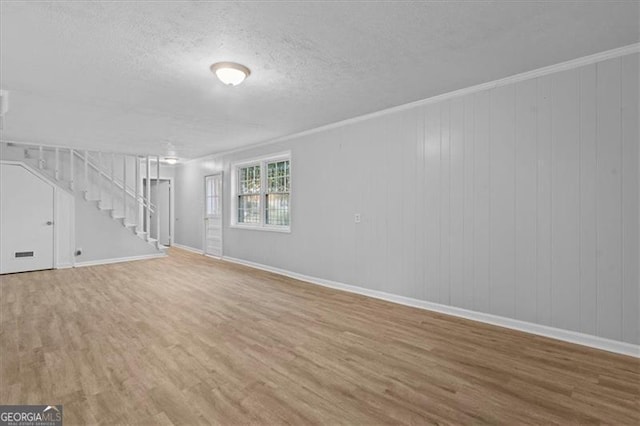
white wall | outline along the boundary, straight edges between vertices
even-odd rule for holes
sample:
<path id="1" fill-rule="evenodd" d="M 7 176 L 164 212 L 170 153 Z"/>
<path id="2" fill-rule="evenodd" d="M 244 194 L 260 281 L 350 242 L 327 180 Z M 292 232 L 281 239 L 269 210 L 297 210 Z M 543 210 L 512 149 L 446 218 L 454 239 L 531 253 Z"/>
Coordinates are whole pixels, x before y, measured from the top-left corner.
<path id="1" fill-rule="evenodd" d="M 86 202 L 78 195 L 75 205 L 75 249 L 81 249 L 82 254 L 76 257 L 75 262 L 80 265 L 84 263 L 97 263 L 116 259 L 133 258 L 144 256 L 158 255 L 158 251 L 152 246 L 140 238 L 136 237 L 130 229 L 124 228 L 120 222 L 112 219 L 109 211 L 100 211 L 94 203 Z"/>
<path id="2" fill-rule="evenodd" d="M 638 90 L 638 53 L 383 115 L 234 154 L 196 160 L 176 168 L 176 243 L 202 249 L 203 176 L 223 169 L 225 185 L 224 255 L 308 275 L 390 293 L 636 344 L 640 343 L 639 331 Z M 292 150 L 292 233 L 288 234 L 229 228 L 229 164 L 234 161 L 288 149 Z M 362 223 L 354 224 L 354 213 L 362 214 Z"/>

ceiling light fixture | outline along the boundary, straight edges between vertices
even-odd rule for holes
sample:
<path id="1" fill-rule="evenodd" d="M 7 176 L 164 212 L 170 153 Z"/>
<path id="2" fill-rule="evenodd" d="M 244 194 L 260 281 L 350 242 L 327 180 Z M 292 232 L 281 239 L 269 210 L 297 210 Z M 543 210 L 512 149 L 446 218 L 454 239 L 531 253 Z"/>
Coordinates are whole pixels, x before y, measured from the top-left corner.
<path id="1" fill-rule="evenodd" d="M 167 164 L 171 165 L 175 165 L 176 164 L 178 159 L 175 157 L 165 157 L 164 160 Z"/>
<path id="2" fill-rule="evenodd" d="M 250 74 L 250 70 L 245 66 L 237 63 L 229 62 L 218 62 L 211 65 L 210 69 L 218 78 L 221 81 L 226 85 L 232 86 L 236 86 L 243 82 Z"/>

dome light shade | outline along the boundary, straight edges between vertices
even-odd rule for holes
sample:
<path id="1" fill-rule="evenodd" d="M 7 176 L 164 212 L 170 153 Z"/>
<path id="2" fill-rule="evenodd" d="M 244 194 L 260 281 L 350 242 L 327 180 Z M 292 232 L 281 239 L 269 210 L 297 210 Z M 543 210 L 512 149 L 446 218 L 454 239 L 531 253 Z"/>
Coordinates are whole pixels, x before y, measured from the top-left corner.
<path id="1" fill-rule="evenodd" d="M 210 69 L 225 85 L 234 86 L 238 85 L 244 81 L 250 74 L 250 70 L 245 66 L 231 62 L 219 62 L 211 65 Z"/>

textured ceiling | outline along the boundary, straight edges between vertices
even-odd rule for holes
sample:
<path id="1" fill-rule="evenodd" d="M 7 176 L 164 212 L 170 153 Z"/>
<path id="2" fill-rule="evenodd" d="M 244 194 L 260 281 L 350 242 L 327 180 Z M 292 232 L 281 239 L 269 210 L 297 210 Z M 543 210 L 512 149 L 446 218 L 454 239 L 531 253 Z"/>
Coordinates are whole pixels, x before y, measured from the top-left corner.
<path id="1" fill-rule="evenodd" d="M 163 154 L 174 149 L 180 157 L 192 157 L 248 145 L 495 79 L 637 42 L 639 38 L 638 2 L 591 1 L 577 2 L 301 2 L 1 2 L 1 88 L 11 91 L 10 112 L 6 115 L 3 138 L 94 149 Z M 223 87 L 208 70 L 211 63 L 224 60 L 237 61 L 250 67 L 253 75 L 237 88 Z"/>

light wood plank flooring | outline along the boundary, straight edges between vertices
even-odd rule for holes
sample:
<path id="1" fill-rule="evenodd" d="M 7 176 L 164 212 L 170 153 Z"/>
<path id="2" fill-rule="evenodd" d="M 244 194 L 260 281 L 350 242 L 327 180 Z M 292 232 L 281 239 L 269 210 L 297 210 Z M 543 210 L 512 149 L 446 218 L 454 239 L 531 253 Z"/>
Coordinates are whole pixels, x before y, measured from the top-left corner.
<path id="1" fill-rule="evenodd" d="M 101 266 L 0 276 L 0 404 L 64 404 L 65 424 L 285 424 L 525 424 L 579 423 L 640 424 L 640 364 L 639 360 L 334 290 L 173 249 L 167 258 Z"/>

